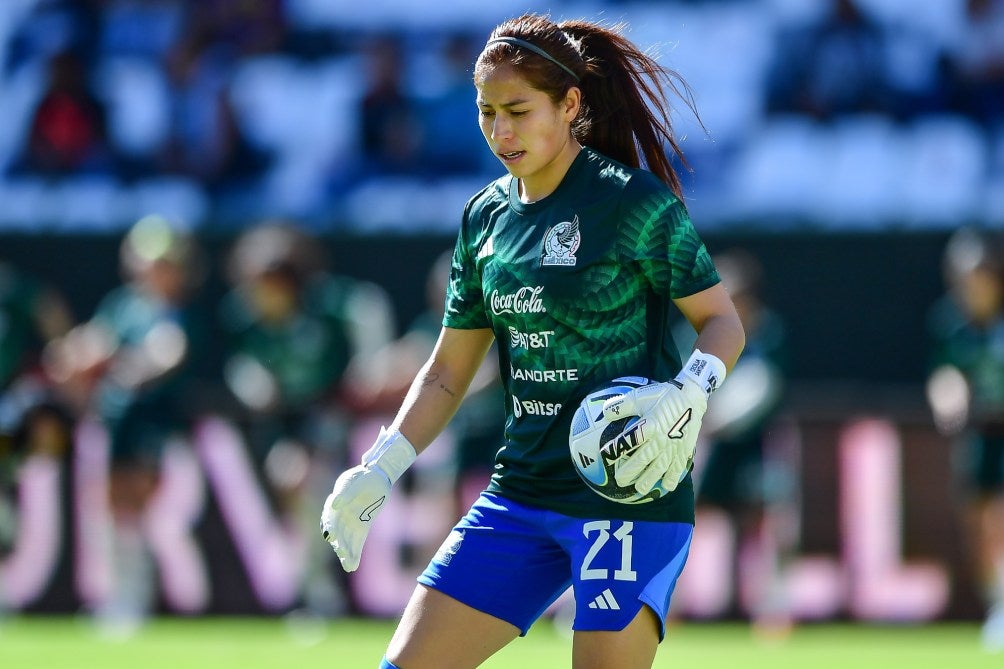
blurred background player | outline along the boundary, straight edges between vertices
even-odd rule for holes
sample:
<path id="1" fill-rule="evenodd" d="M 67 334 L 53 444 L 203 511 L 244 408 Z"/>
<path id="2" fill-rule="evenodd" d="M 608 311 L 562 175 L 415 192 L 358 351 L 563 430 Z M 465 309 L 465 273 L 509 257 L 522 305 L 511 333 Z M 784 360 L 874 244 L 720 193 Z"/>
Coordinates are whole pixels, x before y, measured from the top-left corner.
<path id="1" fill-rule="evenodd" d="M 353 363 L 364 371 L 373 352 L 392 340 L 394 321 L 391 304 L 383 289 L 371 283 L 330 272 L 320 242 L 292 224 L 268 221 L 253 227 L 237 239 L 228 258 L 227 274 L 231 287 L 220 305 L 220 320 L 225 336 L 223 379 L 236 402 L 237 419 L 257 465 L 261 468 L 274 505 L 294 531 L 315 530 L 314 499 L 323 493 L 333 472 L 343 466 L 350 422 L 343 396 L 347 391 L 343 385 Z M 311 542 L 303 594 L 309 613 L 331 615 L 343 612 L 344 599 L 333 577 L 331 552 L 322 544 Z"/>
<path id="2" fill-rule="evenodd" d="M 146 216 L 131 227 L 120 245 L 120 259 L 124 282 L 105 295 L 91 318 L 51 344 L 46 355 L 48 367 L 80 414 L 97 418 L 108 433 L 111 463 L 109 497 L 114 526 L 112 543 L 113 581 L 109 598 L 98 606 L 97 614 L 104 630 L 115 634 L 132 632 L 155 606 L 154 573 L 143 535 L 144 513 L 157 488 L 163 452 L 173 440 L 184 439 L 193 408 L 188 401 L 199 367 L 199 353 L 205 349 L 200 327 L 204 322 L 192 299 L 203 278 L 204 263 L 194 238 L 159 216 Z"/>
<path id="3" fill-rule="evenodd" d="M 793 547 L 785 545 L 785 535 L 782 531 L 784 502 L 788 498 L 790 482 L 784 465 L 770 447 L 770 429 L 782 405 L 787 354 L 785 328 L 781 317 L 763 302 L 763 267 L 758 258 L 745 249 L 732 248 L 714 256 L 716 268 L 734 303 L 747 335 L 746 347 L 727 383 L 711 397 L 702 432 L 704 457 L 697 466 L 696 516 L 698 528 L 721 530 L 721 538 L 728 536 L 735 549 L 724 552 L 735 557 L 730 580 L 738 584 L 740 604 L 750 612 L 757 632 L 773 636 L 785 634 L 790 624 L 779 575 L 783 554 Z M 694 331 L 685 322 L 676 330 L 682 349 L 693 344 Z"/>
<path id="4" fill-rule="evenodd" d="M 944 273 L 948 293 L 931 308 L 929 321 L 933 346 L 932 370 L 927 383 L 927 396 L 937 428 L 956 443 L 955 461 L 959 468 L 966 527 L 970 535 L 980 594 L 985 598 L 987 612 L 982 635 L 984 646 L 989 650 L 1004 651 L 1004 248 L 999 237 L 971 229 L 962 229 L 951 236 L 944 252 Z"/>
<path id="5" fill-rule="evenodd" d="M 73 315 L 61 294 L 51 287 L 20 271 L 11 264 L 0 262 L 0 457 L 5 459 L 15 453 L 61 455 L 67 447 L 69 419 L 41 365 L 41 353 L 47 343 L 67 333 L 73 325 Z"/>
<path id="6" fill-rule="evenodd" d="M 0 556 L 15 552 L 19 536 L 18 503 L 19 474 L 27 460 L 43 458 L 50 464 L 61 465 L 69 449 L 73 419 L 40 365 L 41 353 L 46 343 L 66 333 L 73 325 L 72 314 L 61 294 L 10 264 L 0 261 Z M 7 606 L 3 581 L 0 579 L 0 614 Z"/>

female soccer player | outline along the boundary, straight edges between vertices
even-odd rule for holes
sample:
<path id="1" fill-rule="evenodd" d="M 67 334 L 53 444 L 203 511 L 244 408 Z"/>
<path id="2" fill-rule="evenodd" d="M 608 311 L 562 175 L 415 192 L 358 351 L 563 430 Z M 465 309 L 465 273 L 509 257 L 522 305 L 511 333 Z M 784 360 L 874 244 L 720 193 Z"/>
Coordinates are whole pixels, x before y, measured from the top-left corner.
<path id="1" fill-rule="evenodd" d="M 1004 257 L 1002 240 L 991 233 L 963 227 L 950 237 L 943 254 L 943 268 L 948 290 L 930 309 L 929 330 L 931 349 L 931 368 L 927 383 L 927 397 L 937 428 L 951 439 L 957 450 L 952 462 L 958 466 L 957 490 L 960 496 L 979 594 L 983 596 L 986 608 L 981 640 L 985 650 L 993 652 L 1004 652 Z"/>
<path id="2" fill-rule="evenodd" d="M 555 23 L 540 15 L 525 15 L 498 25 L 475 63 L 474 80 L 481 129 L 489 146 L 509 172 L 476 194 L 466 206 L 454 253 L 442 329 L 435 348 L 416 378 L 395 418 L 358 465 L 339 476 L 322 512 L 322 530 L 348 572 L 356 569 L 367 532 L 393 484 L 452 417 L 495 337 L 506 393 L 506 428 L 490 485 L 450 534 L 423 574 L 380 666 L 411 669 L 475 667 L 527 629 L 570 584 L 576 597 L 573 667 L 650 667 L 663 634 L 669 599 L 687 556 L 693 528 L 694 500 L 689 468 L 707 397 L 737 359 L 745 342 L 743 328 L 708 254 L 690 222 L 664 143 L 677 153 L 663 91 L 677 79 L 613 29 L 581 20 Z M 582 398 L 600 385 L 625 374 L 663 380 L 606 402 L 604 412 L 645 410 L 645 439 L 617 461 L 616 483 L 647 490 L 660 481 L 673 493 L 638 506 L 615 503 L 596 495 L 578 478 L 568 451 L 569 421 Z M 692 354 L 684 366 L 669 331 L 674 303 L 699 334 Z"/>

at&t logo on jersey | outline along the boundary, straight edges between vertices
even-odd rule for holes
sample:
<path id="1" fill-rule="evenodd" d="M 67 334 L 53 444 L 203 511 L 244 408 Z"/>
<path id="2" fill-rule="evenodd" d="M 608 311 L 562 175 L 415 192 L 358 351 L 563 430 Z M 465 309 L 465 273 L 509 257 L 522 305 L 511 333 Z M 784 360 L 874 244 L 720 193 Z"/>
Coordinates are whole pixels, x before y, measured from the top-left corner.
<path id="1" fill-rule="evenodd" d="M 572 221 L 561 222 L 548 229 L 544 236 L 541 266 L 574 266 L 577 260 L 575 253 L 579 247 L 581 240 L 578 217 L 576 215 Z"/>
<path id="2" fill-rule="evenodd" d="M 525 286 L 513 293 L 500 294 L 497 289 L 492 292 L 490 300 L 490 306 L 494 315 L 506 314 L 541 313 L 546 312 L 541 295 L 544 287 L 540 286 L 529 287 Z"/>
<path id="3" fill-rule="evenodd" d="M 516 349 L 533 349 L 548 348 L 550 345 L 551 337 L 555 334 L 553 330 L 549 330 L 529 333 L 522 332 L 516 328 L 509 326 L 508 328 L 510 336 L 510 347 Z"/>

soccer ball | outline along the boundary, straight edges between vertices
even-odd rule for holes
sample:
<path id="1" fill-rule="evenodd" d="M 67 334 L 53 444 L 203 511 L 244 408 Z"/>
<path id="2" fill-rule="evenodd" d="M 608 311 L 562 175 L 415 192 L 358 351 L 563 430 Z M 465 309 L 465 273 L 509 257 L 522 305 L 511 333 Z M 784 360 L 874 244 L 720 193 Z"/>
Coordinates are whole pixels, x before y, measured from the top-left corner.
<path id="1" fill-rule="evenodd" d="M 622 417 L 609 421 L 604 418 L 602 408 L 607 399 L 627 393 L 633 389 L 657 383 L 643 377 L 629 376 L 616 378 L 590 393 L 583 399 L 572 418 L 569 436 L 569 446 L 574 468 L 588 487 L 600 496 L 615 502 L 629 504 L 645 503 L 659 499 L 670 492 L 659 481 L 653 489 L 639 493 L 633 485 L 619 487 L 614 478 L 614 466 L 619 459 L 631 455 L 644 440 L 645 420 L 635 415 Z"/>

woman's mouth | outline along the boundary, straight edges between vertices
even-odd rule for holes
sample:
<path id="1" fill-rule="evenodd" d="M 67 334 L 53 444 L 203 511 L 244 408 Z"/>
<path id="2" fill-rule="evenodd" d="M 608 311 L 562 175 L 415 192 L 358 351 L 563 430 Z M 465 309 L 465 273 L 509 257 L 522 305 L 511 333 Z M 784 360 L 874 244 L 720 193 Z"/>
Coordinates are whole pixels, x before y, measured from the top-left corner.
<path id="1" fill-rule="evenodd" d="M 510 152 L 500 152 L 497 154 L 501 158 L 503 162 L 508 163 L 515 162 L 524 155 L 525 155 L 525 151 L 514 151 Z"/>

